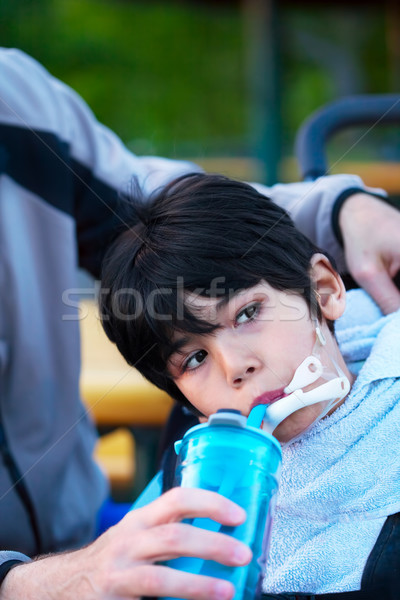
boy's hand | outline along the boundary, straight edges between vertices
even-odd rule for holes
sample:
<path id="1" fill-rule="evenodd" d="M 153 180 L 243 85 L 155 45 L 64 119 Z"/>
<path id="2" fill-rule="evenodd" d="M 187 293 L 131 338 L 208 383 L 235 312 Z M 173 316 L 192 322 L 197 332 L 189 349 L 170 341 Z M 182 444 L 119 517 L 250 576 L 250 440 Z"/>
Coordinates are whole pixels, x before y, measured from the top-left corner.
<path id="1" fill-rule="evenodd" d="M 180 556 L 194 556 L 217 561 L 227 565 L 244 565 L 251 561 L 251 552 L 248 547 L 229 536 L 204 530 L 181 522 L 185 518 L 208 517 L 226 525 L 237 525 L 245 521 L 245 512 L 227 499 L 216 493 L 195 489 L 174 488 L 147 506 L 130 512 L 118 524 L 107 531 L 93 543 L 85 548 L 74 552 L 46 557 L 14 568 L 6 577 L 0 591 L 0 600 L 101 600 L 135 600 L 143 596 L 163 596 L 182 597 L 189 600 L 228 600 L 234 596 L 234 588 L 229 582 L 199 575 L 193 575 L 156 564 Z"/>
<path id="2" fill-rule="evenodd" d="M 343 238 L 346 262 L 350 273 L 357 283 L 366 290 L 379 306 L 385 315 L 400 308 L 400 292 L 392 280 L 400 268 L 400 211 L 370 195 L 359 193 L 348 198 L 341 209 L 339 216 L 339 223 Z"/>

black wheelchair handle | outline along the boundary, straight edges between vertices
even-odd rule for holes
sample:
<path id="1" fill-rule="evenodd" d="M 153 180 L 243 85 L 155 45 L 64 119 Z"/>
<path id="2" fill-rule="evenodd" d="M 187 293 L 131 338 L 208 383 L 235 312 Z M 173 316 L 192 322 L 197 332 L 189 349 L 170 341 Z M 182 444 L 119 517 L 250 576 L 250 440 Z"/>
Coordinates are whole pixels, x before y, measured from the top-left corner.
<path id="1" fill-rule="evenodd" d="M 295 146 L 295 152 L 303 180 L 313 180 L 327 173 L 327 162 L 325 150 L 327 141 L 333 134 L 342 129 L 353 126 L 368 124 L 372 126 L 393 123 L 400 123 L 400 94 L 388 94 L 376 95 L 371 94 L 367 95 L 356 95 L 343 98 L 326 105 L 312 114 L 301 126 L 296 137 Z"/>

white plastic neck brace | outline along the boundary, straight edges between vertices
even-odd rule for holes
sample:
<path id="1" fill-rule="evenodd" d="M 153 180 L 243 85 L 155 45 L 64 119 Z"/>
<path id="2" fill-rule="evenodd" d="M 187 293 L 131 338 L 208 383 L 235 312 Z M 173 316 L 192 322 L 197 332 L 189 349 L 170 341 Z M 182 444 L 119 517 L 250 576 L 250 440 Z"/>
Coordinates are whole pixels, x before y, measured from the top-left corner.
<path id="1" fill-rule="evenodd" d="M 306 392 L 302 389 L 317 381 L 323 374 L 323 366 L 318 356 L 322 347 L 326 345 L 326 341 L 317 321 L 316 324 L 316 341 L 311 355 L 305 358 L 296 370 L 290 383 L 285 387 L 284 392 L 288 395 L 268 406 L 262 405 L 256 406 L 251 412 L 248 419 L 248 425 L 261 428 L 271 434 L 283 420 L 299 409 L 321 402 L 327 403 L 319 419 L 327 414 L 334 404 L 343 399 L 348 393 L 350 389 L 350 382 L 334 359 L 330 357 L 332 363 L 338 376 L 332 378 L 315 388 Z"/>

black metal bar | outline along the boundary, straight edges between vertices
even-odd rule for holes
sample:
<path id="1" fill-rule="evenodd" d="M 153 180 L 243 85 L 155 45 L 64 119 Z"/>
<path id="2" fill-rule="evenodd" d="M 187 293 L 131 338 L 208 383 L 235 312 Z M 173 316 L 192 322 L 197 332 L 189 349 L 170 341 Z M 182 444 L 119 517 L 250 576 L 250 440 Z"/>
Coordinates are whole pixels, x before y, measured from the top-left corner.
<path id="1" fill-rule="evenodd" d="M 383 124 L 400 123 L 400 94 L 384 94 L 380 95 L 359 95 L 343 98 L 327 105 L 312 114 L 301 126 L 296 137 L 295 151 L 303 180 L 312 180 L 327 173 L 327 162 L 325 149 L 328 139 L 335 133 L 344 128 L 367 124 L 372 125 Z"/>

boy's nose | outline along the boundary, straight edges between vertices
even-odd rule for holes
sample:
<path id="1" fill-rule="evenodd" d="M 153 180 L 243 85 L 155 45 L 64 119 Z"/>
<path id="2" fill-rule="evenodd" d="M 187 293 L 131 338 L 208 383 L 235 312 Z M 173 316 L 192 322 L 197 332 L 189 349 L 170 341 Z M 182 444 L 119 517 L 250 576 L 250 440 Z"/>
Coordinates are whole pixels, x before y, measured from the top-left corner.
<path id="1" fill-rule="evenodd" d="M 248 366 L 247 368 L 243 369 L 236 373 L 234 377 L 231 378 L 231 384 L 235 387 L 240 387 L 256 370 L 257 369 L 253 366 Z"/>
<path id="2" fill-rule="evenodd" d="M 262 363 L 255 353 L 248 348 L 242 345 L 229 344 L 223 349 L 222 360 L 228 384 L 236 388 L 239 388 L 261 368 Z"/>

